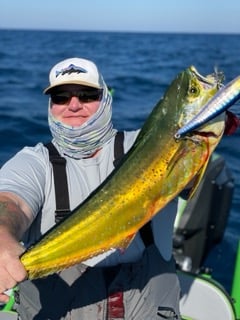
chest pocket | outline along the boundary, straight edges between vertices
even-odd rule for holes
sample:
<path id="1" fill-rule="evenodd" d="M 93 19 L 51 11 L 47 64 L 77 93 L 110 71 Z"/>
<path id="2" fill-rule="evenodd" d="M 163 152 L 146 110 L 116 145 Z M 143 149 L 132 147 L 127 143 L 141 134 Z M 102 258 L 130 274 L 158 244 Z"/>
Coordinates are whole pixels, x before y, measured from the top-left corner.
<path id="1" fill-rule="evenodd" d="M 66 166 L 66 159 L 61 156 L 53 144 L 50 142 L 45 145 L 49 152 L 49 159 L 53 167 L 53 171 L 55 190 L 56 207 L 55 214 L 55 222 L 57 223 L 67 216 L 71 212 L 70 207 L 68 187 L 67 181 Z M 124 149 L 123 145 L 124 139 L 124 132 L 118 131 L 115 137 L 114 148 L 114 160 L 113 164 L 115 169 L 124 155 Z M 140 229 L 140 234 L 143 241 L 146 247 L 153 243 L 153 237 L 151 225 L 150 221 Z"/>

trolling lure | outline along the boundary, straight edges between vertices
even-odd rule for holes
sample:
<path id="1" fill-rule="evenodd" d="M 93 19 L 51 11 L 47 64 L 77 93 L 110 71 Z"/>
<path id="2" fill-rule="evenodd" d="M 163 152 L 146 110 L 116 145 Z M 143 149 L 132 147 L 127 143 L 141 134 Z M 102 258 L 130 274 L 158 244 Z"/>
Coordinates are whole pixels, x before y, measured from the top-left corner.
<path id="1" fill-rule="evenodd" d="M 225 86 L 224 86 L 217 92 L 215 96 L 213 96 L 200 112 L 191 120 L 188 123 L 178 130 L 174 137 L 178 140 L 185 136 L 189 133 L 193 131 L 214 118 L 225 111 L 230 107 L 238 100 L 240 99 L 240 75 L 230 82 Z"/>

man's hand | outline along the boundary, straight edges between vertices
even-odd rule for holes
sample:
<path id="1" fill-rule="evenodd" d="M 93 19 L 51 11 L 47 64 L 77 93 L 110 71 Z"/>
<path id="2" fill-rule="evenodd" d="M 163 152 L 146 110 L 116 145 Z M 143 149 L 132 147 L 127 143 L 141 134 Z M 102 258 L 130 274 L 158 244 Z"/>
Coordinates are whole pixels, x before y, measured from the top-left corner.
<path id="1" fill-rule="evenodd" d="M 20 239 L 31 223 L 31 210 L 24 201 L 16 195 L 11 193 L 3 192 L 0 195 L 0 301 L 5 303 L 9 300 L 9 296 L 4 292 L 16 286 L 16 284 L 24 280 L 27 276 L 24 266 L 21 262 L 20 257 L 24 250 L 23 246 L 20 243 Z"/>
<path id="2" fill-rule="evenodd" d="M 1 227 L 0 228 L 0 240 L 1 238 L 0 245 L 0 302 L 5 303 L 9 301 L 9 296 L 3 292 L 14 287 L 20 282 L 26 279 L 27 275 L 26 271 L 23 265 L 20 260 L 20 256 L 24 251 L 24 249 L 18 241 L 14 237 Z"/>

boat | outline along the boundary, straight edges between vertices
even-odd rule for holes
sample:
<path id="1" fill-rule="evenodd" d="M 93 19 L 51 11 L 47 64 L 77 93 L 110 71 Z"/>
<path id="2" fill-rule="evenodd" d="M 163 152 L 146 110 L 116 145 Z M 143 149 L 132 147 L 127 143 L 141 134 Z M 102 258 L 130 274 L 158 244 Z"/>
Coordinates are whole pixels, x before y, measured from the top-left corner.
<path id="1" fill-rule="evenodd" d="M 214 153 L 209 164 L 202 180 L 193 198 L 189 202 L 179 197 L 179 207 L 174 227 L 173 246 L 173 250 L 176 262 L 181 287 L 180 312 L 183 320 L 240 320 L 240 240 L 238 245 L 238 249 L 236 254 L 235 269 L 232 279 L 232 289 L 230 293 L 224 288 L 224 286 L 213 278 L 211 270 L 206 264 L 207 258 L 216 245 L 222 242 L 230 212 L 232 202 L 234 187 L 234 180 L 231 172 L 222 156 Z"/>
<path id="2" fill-rule="evenodd" d="M 209 164 L 202 180 L 197 190 L 191 200 L 185 200 L 179 196 L 178 207 L 178 211 L 174 226 L 173 245 L 173 251 L 176 262 L 181 289 L 180 309 L 182 320 L 240 320 L 240 240 L 236 256 L 235 269 L 232 282 L 232 289 L 231 293 L 227 292 L 223 285 L 214 279 L 208 268 L 205 264 L 206 259 L 215 246 L 222 241 L 230 213 L 234 188 L 234 181 L 232 174 L 223 157 L 216 153 L 213 153 Z M 8 303 L 0 307 L 0 320 L 17 320 L 17 315 L 14 311 L 14 289 L 10 293 L 10 299 Z"/>

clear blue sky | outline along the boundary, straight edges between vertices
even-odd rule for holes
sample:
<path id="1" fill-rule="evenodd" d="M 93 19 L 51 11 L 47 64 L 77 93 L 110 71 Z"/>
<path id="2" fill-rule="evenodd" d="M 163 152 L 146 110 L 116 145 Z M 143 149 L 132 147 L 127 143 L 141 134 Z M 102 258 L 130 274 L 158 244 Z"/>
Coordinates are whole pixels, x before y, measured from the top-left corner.
<path id="1" fill-rule="evenodd" d="M 87 30 L 110 31 L 133 31 L 174 32 L 193 32 L 236 33 L 240 34 L 240 0 L 202 0 L 198 1 L 190 0 L 1 0 L 0 13 L 0 28 L 16 29 L 65 30 L 76 30 L 83 31 Z"/>

